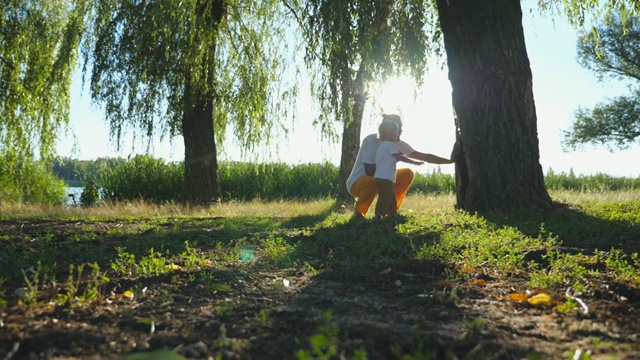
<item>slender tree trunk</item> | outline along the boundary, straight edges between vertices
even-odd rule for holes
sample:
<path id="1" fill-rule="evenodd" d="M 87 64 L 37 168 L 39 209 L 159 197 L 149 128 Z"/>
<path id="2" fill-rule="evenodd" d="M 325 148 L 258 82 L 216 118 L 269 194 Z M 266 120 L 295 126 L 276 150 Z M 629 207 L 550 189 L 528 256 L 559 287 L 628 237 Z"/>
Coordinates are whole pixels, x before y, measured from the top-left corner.
<path id="1" fill-rule="evenodd" d="M 360 145 L 361 130 L 364 111 L 367 99 L 366 86 L 370 79 L 370 75 L 367 71 L 367 60 L 372 54 L 362 54 L 363 59 L 360 63 L 353 86 L 347 94 L 348 98 L 354 100 L 351 110 L 351 118 L 343 122 L 343 130 L 339 178 L 340 184 L 338 192 L 338 198 L 344 200 L 350 200 L 352 199 L 345 185 L 355 162 Z M 376 15 L 372 27 L 376 28 L 380 34 L 384 33 L 386 28 L 393 4 L 393 0 L 380 0 L 375 2 L 378 6 Z M 352 84 L 350 74 L 348 78 L 350 84 Z M 379 38 L 375 41 L 384 41 Z"/>
<path id="2" fill-rule="evenodd" d="M 457 164 L 457 207 L 471 212 L 478 211 L 506 210 L 521 207 L 549 207 L 553 203 L 545 188 L 542 168 L 539 162 L 539 149 L 536 114 L 532 86 L 532 76 L 524 39 L 520 0 L 437 0 L 453 93 L 453 104 L 459 124 L 459 134 L 463 150 Z"/>
<path id="3" fill-rule="evenodd" d="M 364 110 L 367 96 L 364 89 L 364 72 L 362 63 L 356 75 L 354 94 L 353 98 L 354 102 L 351 111 L 351 117 L 350 121 L 344 121 L 343 128 L 340 168 L 339 175 L 338 198 L 344 200 L 351 200 L 351 196 L 346 188 L 346 182 L 354 165 L 360 145 L 361 129 Z"/>

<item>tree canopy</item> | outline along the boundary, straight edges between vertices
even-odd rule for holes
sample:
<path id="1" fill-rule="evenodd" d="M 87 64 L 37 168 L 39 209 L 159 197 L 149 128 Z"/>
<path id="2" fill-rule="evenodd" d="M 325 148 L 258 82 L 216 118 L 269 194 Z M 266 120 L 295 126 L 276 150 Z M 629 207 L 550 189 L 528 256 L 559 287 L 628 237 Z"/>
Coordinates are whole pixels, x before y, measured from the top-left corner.
<path id="1" fill-rule="evenodd" d="M 288 64 L 284 54 L 288 49 L 287 21 L 280 5 L 275 1 L 263 1 L 249 4 L 242 1 L 228 0 L 155 0 L 142 2 L 131 0 L 98 0 L 91 36 L 93 47 L 84 49 L 85 59 L 91 70 L 91 95 L 96 102 L 104 107 L 113 138 L 119 141 L 124 131 L 131 130 L 143 136 L 168 135 L 172 137 L 180 134 L 186 102 L 185 83 L 189 81 L 191 87 L 213 92 L 215 131 L 216 138 L 223 141 L 227 135 L 227 127 L 232 126 L 240 146 L 247 148 L 270 139 L 269 132 L 285 114 L 286 106 L 270 106 L 279 100 L 290 101 L 295 95 L 295 91 L 286 92 L 281 76 Z"/>
<path id="2" fill-rule="evenodd" d="M 295 100 L 295 86 L 288 87 L 292 78 L 280 76 L 289 68 L 286 54 L 291 38 L 283 6 L 277 1 L 246 2 L 238 0 L 151 0 L 142 2 L 133 0 L 98 0 L 90 39 L 91 48 L 85 49 L 85 60 L 91 67 L 91 95 L 94 100 L 104 106 L 112 137 L 119 141 L 125 129 L 149 138 L 156 134 L 173 136 L 182 135 L 185 147 L 185 201 L 193 205 L 205 205 L 223 199 L 218 183 L 217 168 L 218 144 L 226 138 L 228 126 L 232 126 L 238 145 L 244 149 L 250 149 L 258 143 L 270 143 L 272 129 L 284 119 L 290 106 L 281 106 Z"/>
<path id="3" fill-rule="evenodd" d="M 306 50 L 306 62 L 313 77 L 313 89 L 320 103 L 322 111 L 318 120 L 324 132 L 330 132 L 332 121 L 349 121 L 352 115 L 351 108 L 354 103 L 354 96 L 358 95 L 356 87 L 356 77 L 359 72 L 364 92 L 371 81 L 382 81 L 395 74 L 410 74 L 420 84 L 427 68 L 427 61 L 434 53 L 441 54 L 441 36 L 432 0 L 404 0 L 400 1 L 378 0 L 372 1 L 350 0 L 306 0 L 302 11 L 304 23 Z"/>
<path id="4" fill-rule="evenodd" d="M 44 159 L 51 158 L 57 135 L 68 122 L 70 88 L 72 73 L 76 69 L 79 47 L 91 2 L 86 0 L 7 0 L 0 7 L 0 150 L 24 158 L 31 158 L 37 155 Z"/>
<path id="5" fill-rule="evenodd" d="M 570 130 L 564 132 L 564 146 L 574 149 L 588 143 L 595 145 L 605 145 L 612 151 L 617 148 L 626 149 L 640 138 L 640 90 L 636 90 L 632 95 L 616 97 L 608 102 L 599 103 L 592 109 L 579 108 L 575 113 L 575 117 Z"/>
<path id="6" fill-rule="evenodd" d="M 582 32 L 577 45 L 579 63 L 584 67 L 593 71 L 600 80 L 607 78 L 622 80 L 629 80 L 637 87 L 631 94 L 621 96 L 596 104 L 593 109 L 581 108 L 576 110 L 574 120 L 569 130 L 564 132 L 564 145 L 568 148 L 574 149 L 588 143 L 605 145 L 612 151 L 617 148 L 624 149 L 628 147 L 640 138 L 640 88 L 637 83 L 640 79 L 640 21 L 634 17 L 629 17 L 624 24 L 619 16 L 612 16 L 600 22 L 595 32 Z"/>

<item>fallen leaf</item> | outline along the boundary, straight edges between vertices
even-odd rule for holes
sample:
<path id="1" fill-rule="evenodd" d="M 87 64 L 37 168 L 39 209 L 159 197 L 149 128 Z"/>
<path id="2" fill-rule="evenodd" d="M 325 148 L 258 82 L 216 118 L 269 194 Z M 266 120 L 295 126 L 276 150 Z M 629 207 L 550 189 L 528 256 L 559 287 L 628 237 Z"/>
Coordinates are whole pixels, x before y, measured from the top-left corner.
<path id="1" fill-rule="evenodd" d="M 460 268 L 460 269 L 469 273 L 474 273 L 478 271 L 473 267 L 466 265 L 462 265 Z"/>
<path id="2" fill-rule="evenodd" d="M 517 302 L 523 302 L 527 301 L 527 295 L 522 293 L 513 293 L 508 296 L 509 300 Z"/>
<path id="3" fill-rule="evenodd" d="M 551 306 L 552 298 L 549 294 L 543 293 L 539 293 L 527 299 L 527 302 L 532 305 L 538 305 Z"/>
<path id="4" fill-rule="evenodd" d="M 127 299 L 132 299 L 134 296 L 133 292 L 132 292 L 128 290 L 122 293 L 122 297 L 129 298 Z"/>
<path id="5" fill-rule="evenodd" d="M 447 281 L 442 281 L 444 282 L 438 282 L 434 284 L 433 283 L 433 288 L 438 289 L 442 289 L 442 288 L 446 289 L 450 289 L 454 287 L 452 283 Z"/>
<path id="6" fill-rule="evenodd" d="M 486 286 L 486 282 L 482 279 L 477 279 L 471 284 L 478 286 Z"/>
<path id="7" fill-rule="evenodd" d="M 166 266 L 169 270 L 181 270 L 182 268 L 181 266 L 174 264 L 170 264 Z"/>
<path id="8" fill-rule="evenodd" d="M 379 274 L 381 275 L 385 275 L 390 273 L 391 271 L 391 267 L 390 267 L 386 269 L 381 271 Z"/>

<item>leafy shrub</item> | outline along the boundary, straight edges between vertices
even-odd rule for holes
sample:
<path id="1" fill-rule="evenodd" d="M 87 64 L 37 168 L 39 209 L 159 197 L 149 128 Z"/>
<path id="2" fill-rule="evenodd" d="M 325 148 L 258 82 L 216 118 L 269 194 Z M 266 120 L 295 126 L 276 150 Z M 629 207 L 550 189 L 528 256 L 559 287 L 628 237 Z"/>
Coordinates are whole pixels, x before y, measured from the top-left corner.
<path id="1" fill-rule="evenodd" d="M 0 157 L 0 201 L 13 201 L 21 203 L 40 203 L 45 204 L 58 205 L 63 203 L 65 183 L 52 174 L 46 163 L 42 162 L 38 162 L 31 159 L 16 159 L 11 156 L 3 153 Z"/>
<path id="2" fill-rule="evenodd" d="M 162 159 L 156 159 L 147 155 L 138 155 L 129 160 L 118 161 L 115 166 L 101 169 L 98 174 L 99 187 L 105 200 L 120 201 L 126 200 L 143 199 L 150 202 L 159 203 L 175 201 L 181 201 L 183 193 L 183 163 L 166 162 Z"/>
<path id="3" fill-rule="evenodd" d="M 92 206 L 96 204 L 99 198 L 98 189 L 94 181 L 88 181 L 84 187 L 83 191 L 81 195 L 81 202 L 83 206 L 87 207 Z"/>

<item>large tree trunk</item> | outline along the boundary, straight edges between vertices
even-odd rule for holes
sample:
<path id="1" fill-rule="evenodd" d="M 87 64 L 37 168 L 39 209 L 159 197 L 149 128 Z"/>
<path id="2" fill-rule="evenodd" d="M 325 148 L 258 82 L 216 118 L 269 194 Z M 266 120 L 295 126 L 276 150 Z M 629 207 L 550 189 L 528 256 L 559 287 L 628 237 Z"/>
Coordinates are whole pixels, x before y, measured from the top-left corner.
<path id="1" fill-rule="evenodd" d="M 341 155 L 339 174 L 338 199 L 347 200 L 352 200 L 351 196 L 347 190 L 346 186 L 346 182 L 354 165 L 357 154 L 359 150 L 362 122 L 365 104 L 367 95 L 364 89 L 364 72 L 362 63 L 356 76 L 354 94 L 353 98 L 354 102 L 351 111 L 351 117 L 350 121 L 345 121 L 343 127 Z"/>
<path id="2" fill-rule="evenodd" d="M 453 93 L 453 105 L 459 125 L 459 139 L 462 143 L 462 150 L 457 161 L 457 207 L 472 212 L 485 212 L 495 210 L 507 210 L 519 207 L 547 207 L 553 204 L 545 188 L 542 168 L 539 162 L 539 147 L 537 133 L 537 121 L 532 86 L 532 75 L 525 46 L 520 0 L 437 0 Z"/>
<path id="3" fill-rule="evenodd" d="M 185 79 L 185 109 L 183 115 L 182 128 L 185 150 L 185 202 L 190 205 L 205 206 L 222 201 L 218 176 L 218 168 L 214 126 L 214 113 L 213 109 L 215 84 L 214 77 L 214 66 L 216 47 L 212 44 L 207 54 L 203 57 L 200 77 L 205 80 L 205 83 L 193 81 L 192 75 L 188 73 Z M 224 0 L 199 0 L 197 4 L 197 15 L 202 24 L 212 32 L 216 32 L 224 18 L 226 11 Z"/>
<path id="4" fill-rule="evenodd" d="M 213 123 L 213 99 L 210 93 L 198 94 L 199 87 L 192 87 L 188 80 L 184 92 L 192 96 L 191 106 L 187 106 L 183 115 L 182 128 L 185 150 L 184 174 L 185 184 L 185 202 L 191 205 L 204 206 L 221 201 L 221 192 L 218 180 L 218 165 Z"/>

